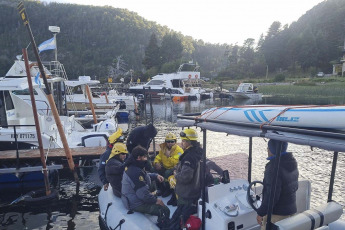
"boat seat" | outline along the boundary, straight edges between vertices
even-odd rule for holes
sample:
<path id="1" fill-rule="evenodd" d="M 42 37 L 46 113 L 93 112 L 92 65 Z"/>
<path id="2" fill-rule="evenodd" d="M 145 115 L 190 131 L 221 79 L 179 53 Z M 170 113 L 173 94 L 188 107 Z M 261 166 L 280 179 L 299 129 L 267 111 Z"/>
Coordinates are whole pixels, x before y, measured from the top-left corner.
<path id="1" fill-rule="evenodd" d="M 342 206 L 336 202 L 333 201 L 328 203 L 311 210 L 307 210 L 301 213 L 288 218 L 277 222 L 274 224 L 276 228 L 273 229 L 286 230 L 297 230 L 324 229 L 328 228 L 318 228 L 335 221 L 340 218 L 343 212 Z"/>
<path id="2" fill-rule="evenodd" d="M 81 139 L 81 145 L 85 147 L 105 146 L 107 145 L 107 141 L 108 137 L 104 134 L 92 134 L 84 136 Z"/>

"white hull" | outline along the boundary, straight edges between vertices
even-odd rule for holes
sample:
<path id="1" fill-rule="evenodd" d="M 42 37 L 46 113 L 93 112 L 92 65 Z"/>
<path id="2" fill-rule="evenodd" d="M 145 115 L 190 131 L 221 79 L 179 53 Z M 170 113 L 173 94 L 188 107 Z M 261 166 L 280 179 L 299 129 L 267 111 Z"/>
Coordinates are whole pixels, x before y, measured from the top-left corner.
<path id="1" fill-rule="evenodd" d="M 284 126 L 299 127 L 338 129 L 345 129 L 345 106 L 282 106 L 266 105 L 268 106 L 260 105 L 253 105 L 251 106 L 225 107 L 219 108 L 213 108 L 203 111 L 200 118 L 203 118 L 238 122 L 243 122 L 257 124 L 267 124 Z"/>
<path id="2" fill-rule="evenodd" d="M 210 210 L 212 214 L 212 219 L 206 219 L 206 229 L 209 230 L 214 229 L 223 230 L 228 230 L 228 222 L 235 221 L 237 226 L 243 224 L 243 229 L 260 229 L 256 221 L 256 213 L 249 205 L 246 200 L 246 186 L 248 186 L 248 182 L 244 180 L 233 180 L 228 184 L 220 184 L 208 188 L 209 199 L 209 203 L 206 203 L 206 210 Z M 111 187 L 107 191 L 101 190 L 99 196 L 100 218 L 106 225 L 108 229 L 116 227 L 122 219 L 126 221 L 121 226 L 121 230 L 138 230 L 147 229 L 154 230 L 159 229 L 156 225 L 157 216 L 156 217 L 135 212 L 132 214 L 127 214 L 128 210 L 125 209 L 121 199 L 113 195 Z M 225 214 L 224 211 L 224 207 L 231 204 L 238 205 L 238 215 L 236 215 L 237 211 L 232 211 Z M 170 210 L 170 217 L 172 216 L 176 208 L 172 206 L 168 206 Z M 198 210 L 199 217 L 201 220 L 201 205 L 199 205 Z M 166 204 L 170 197 L 166 198 L 162 198 L 163 202 Z M 107 206 L 111 203 L 108 209 L 107 216 L 106 214 Z M 230 188 L 237 188 L 231 191 Z M 228 215 L 235 215 L 234 218 Z"/>
<path id="3" fill-rule="evenodd" d="M 237 92 L 233 92 L 229 94 L 235 99 L 249 99 L 260 100 L 262 98 L 262 94 L 260 93 L 251 93 Z"/>

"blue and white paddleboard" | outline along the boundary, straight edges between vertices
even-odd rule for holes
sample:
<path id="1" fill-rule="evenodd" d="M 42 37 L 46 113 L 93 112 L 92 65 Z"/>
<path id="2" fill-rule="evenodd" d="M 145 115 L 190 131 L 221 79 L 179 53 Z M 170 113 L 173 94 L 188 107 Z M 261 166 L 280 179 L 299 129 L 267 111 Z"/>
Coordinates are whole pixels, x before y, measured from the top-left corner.
<path id="1" fill-rule="evenodd" d="M 335 129 L 345 129 L 345 106 L 333 106 L 296 105 L 287 106 L 271 105 L 253 105 L 249 106 L 227 107 L 213 108 L 203 111 L 200 118 L 221 120 L 237 122 L 242 122 L 260 124 L 267 124 L 283 126 L 298 127 L 320 128 Z"/>

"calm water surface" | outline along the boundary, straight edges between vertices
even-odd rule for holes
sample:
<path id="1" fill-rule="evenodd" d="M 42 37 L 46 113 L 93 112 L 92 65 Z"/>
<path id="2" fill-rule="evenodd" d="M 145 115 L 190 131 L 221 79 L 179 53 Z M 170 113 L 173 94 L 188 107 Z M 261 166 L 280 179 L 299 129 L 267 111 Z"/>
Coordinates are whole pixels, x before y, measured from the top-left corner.
<path id="1" fill-rule="evenodd" d="M 100 189 L 96 167 L 88 167 L 79 170 L 81 185 L 77 192 L 71 173 L 67 170 L 61 171 L 60 174 L 61 183 L 59 189 L 60 199 L 52 203 L 48 203 L 37 207 L 21 205 L 21 204 L 0 209 L 0 229 L 66 229 L 70 230 L 75 229 L 99 229 L 98 218 L 98 204 L 97 195 Z M 162 142 L 167 132 L 173 132 L 177 134 L 180 130 L 176 125 L 176 115 L 180 113 L 190 113 L 199 112 L 207 108 L 218 106 L 249 104 L 343 104 L 344 102 L 340 100 L 325 99 L 275 98 L 265 98 L 261 101 L 243 101 L 237 102 L 226 99 L 212 99 L 199 102 L 197 101 L 175 103 L 168 101 L 153 101 L 154 121 L 159 131 L 155 142 L 159 143 Z M 301 146 L 290 144 L 288 150 L 293 152 L 299 163 L 300 179 L 307 179 L 312 181 L 312 195 L 311 208 L 315 207 L 327 201 L 328 189 L 333 156 L 331 152 L 318 149 L 312 149 L 307 146 Z M 248 153 L 248 138 L 233 136 L 222 133 L 218 133 L 207 131 L 207 151 L 208 157 L 218 157 L 231 154 L 240 153 Z M 259 138 L 253 138 L 253 165 L 252 180 L 262 180 L 264 167 L 266 163 L 267 145 L 266 140 Z M 341 153 L 339 153 L 335 184 L 334 188 L 333 199 L 345 206 L 345 184 L 341 181 L 345 176 L 345 156 Z M 202 133 L 200 132 L 199 140 L 202 140 Z M 142 119 L 141 124 L 145 123 L 145 119 Z M 145 107 L 149 110 L 149 104 Z M 231 167 L 227 170 L 231 171 Z"/>

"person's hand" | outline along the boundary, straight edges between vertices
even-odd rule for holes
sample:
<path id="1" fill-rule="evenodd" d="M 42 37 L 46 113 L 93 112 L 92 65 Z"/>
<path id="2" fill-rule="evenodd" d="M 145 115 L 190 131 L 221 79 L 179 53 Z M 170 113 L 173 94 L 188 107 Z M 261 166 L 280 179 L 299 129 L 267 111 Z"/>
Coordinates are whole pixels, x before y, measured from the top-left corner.
<path id="1" fill-rule="evenodd" d="M 161 164 L 157 162 L 156 164 L 155 162 L 155 169 L 157 170 L 161 170 L 162 167 Z"/>
<path id="2" fill-rule="evenodd" d="M 263 217 L 262 217 L 258 215 L 257 214 L 256 220 L 257 218 L 257 222 L 261 227 L 262 225 Z"/>
<path id="3" fill-rule="evenodd" d="M 156 204 L 160 205 L 164 207 L 165 205 L 161 199 L 157 198 Z"/>
<path id="4" fill-rule="evenodd" d="M 107 184 L 104 184 L 103 189 L 104 187 L 104 191 L 107 191 L 109 186 L 109 183 L 105 183 Z"/>
<path id="5" fill-rule="evenodd" d="M 160 175 L 159 176 L 158 174 L 157 179 L 159 182 L 163 182 L 164 181 L 164 177 Z"/>

